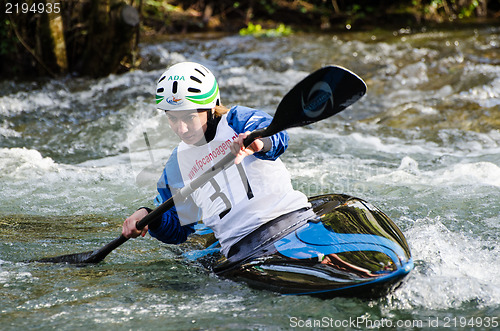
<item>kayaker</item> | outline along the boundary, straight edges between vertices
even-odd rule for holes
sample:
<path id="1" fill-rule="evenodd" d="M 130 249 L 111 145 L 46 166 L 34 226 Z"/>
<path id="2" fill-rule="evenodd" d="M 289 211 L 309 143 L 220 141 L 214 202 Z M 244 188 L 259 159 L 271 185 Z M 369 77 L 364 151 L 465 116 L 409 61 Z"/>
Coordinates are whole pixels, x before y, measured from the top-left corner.
<path id="1" fill-rule="evenodd" d="M 157 108 L 165 111 L 171 128 L 181 140 L 167 162 L 157 186 L 161 200 L 166 201 L 178 190 L 207 170 L 226 154 L 231 152 L 236 155 L 234 164 L 218 174 L 184 201 L 175 201 L 175 206 L 140 232 L 134 225 L 152 210 L 145 207 L 140 208 L 123 222 L 122 234 L 128 238 L 144 236 L 148 230 L 150 235 L 165 243 L 176 244 L 183 243 L 194 230 L 194 224 L 201 220 L 212 229 L 221 246 L 222 253 L 226 256 L 231 256 L 230 248 L 236 243 L 264 224 L 282 215 L 310 208 L 307 197 L 302 193 L 293 189 L 289 173 L 279 157 L 287 149 L 289 137 L 285 131 L 269 137 L 255 140 L 248 148 L 244 148 L 243 141 L 249 132 L 269 125 L 273 118 L 265 112 L 241 106 L 234 106 L 230 110 L 221 105 L 218 83 L 211 71 L 201 64 L 190 62 L 182 62 L 172 66 L 162 74 L 157 84 L 156 97 Z"/>

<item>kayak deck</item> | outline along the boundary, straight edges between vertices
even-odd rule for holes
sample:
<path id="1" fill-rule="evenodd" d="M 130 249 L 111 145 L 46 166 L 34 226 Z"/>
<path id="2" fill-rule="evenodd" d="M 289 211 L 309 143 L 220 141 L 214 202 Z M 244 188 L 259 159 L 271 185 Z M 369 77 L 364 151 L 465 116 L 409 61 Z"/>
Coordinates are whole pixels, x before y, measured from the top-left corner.
<path id="1" fill-rule="evenodd" d="M 313 213 L 294 214 L 276 222 L 272 221 L 258 229 L 253 236 L 258 236 L 257 240 L 266 243 L 258 246 L 244 245 L 248 247 L 227 258 L 218 253 L 217 243 L 211 231 L 203 228 L 197 231 L 198 241 L 205 240 L 204 249 L 186 253 L 187 257 L 198 260 L 222 277 L 244 282 L 252 287 L 278 292 L 283 294 L 308 295 L 323 297 L 345 296 L 374 297 L 385 295 L 399 285 L 403 279 L 413 268 L 413 261 L 405 237 L 391 219 L 376 207 L 361 199 L 345 195 L 329 194 L 310 198 Z M 276 232 L 277 223 L 283 229 Z M 253 242 L 251 236 L 248 241 Z"/>

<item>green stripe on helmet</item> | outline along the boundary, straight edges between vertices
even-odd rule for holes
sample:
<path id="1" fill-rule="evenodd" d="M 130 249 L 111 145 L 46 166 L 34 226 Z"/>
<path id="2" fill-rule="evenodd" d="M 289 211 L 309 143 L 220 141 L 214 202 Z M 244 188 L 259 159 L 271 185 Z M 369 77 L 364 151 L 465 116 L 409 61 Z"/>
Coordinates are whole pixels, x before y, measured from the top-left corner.
<path id="1" fill-rule="evenodd" d="M 194 103 L 202 105 L 208 104 L 212 102 L 217 96 L 218 92 L 218 85 L 216 81 L 214 81 L 214 85 L 210 91 L 202 95 L 186 96 L 186 99 Z"/>
<path id="2" fill-rule="evenodd" d="M 164 98 L 163 96 L 157 95 L 155 96 L 156 104 L 159 104 Z"/>

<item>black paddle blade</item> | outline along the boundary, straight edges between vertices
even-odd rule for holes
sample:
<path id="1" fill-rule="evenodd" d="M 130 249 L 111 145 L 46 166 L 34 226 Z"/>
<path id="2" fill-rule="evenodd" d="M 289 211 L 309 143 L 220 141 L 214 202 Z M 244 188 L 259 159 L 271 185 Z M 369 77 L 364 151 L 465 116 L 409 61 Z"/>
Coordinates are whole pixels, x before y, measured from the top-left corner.
<path id="1" fill-rule="evenodd" d="M 93 262 L 93 258 L 96 252 L 92 251 L 89 251 L 87 252 L 79 253 L 75 254 L 71 254 L 53 257 L 50 257 L 32 261 L 32 262 L 49 263 L 62 263 L 75 264 L 96 263 L 100 261 Z"/>
<path id="2" fill-rule="evenodd" d="M 64 255 L 53 257 L 49 257 L 37 260 L 30 262 L 51 263 L 81 264 L 93 264 L 101 262 L 108 254 L 128 240 L 129 239 L 121 235 L 103 247 L 97 250 L 80 253 Z M 145 225 L 141 226 L 144 227 Z"/>
<path id="3" fill-rule="evenodd" d="M 362 79 L 352 72 L 344 68 L 337 66 L 328 66 L 322 68 L 311 74 L 301 81 L 286 94 L 278 106 L 273 121 L 267 130 L 274 132 L 278 132 L 290 128 L 304 125 L 319 121 L 336 114 L 343 110 L 361 98 L 366 92 L 366 85 Z"/>

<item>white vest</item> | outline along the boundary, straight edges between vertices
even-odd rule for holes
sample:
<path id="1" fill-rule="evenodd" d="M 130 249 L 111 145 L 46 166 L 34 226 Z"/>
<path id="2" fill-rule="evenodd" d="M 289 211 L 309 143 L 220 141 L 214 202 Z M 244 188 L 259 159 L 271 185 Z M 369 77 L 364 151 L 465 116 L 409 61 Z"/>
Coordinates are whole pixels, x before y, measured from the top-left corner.
<path id="1" fill-rule="evenodd" d="M 213 177 L 209 182 L 197 190 L 191 195 L 197 206 L 201 208 L 203 222 L 213 230 L 222 247 L 222 251 L 226 256 L 231 246 L 243 237 L 261 225 L 281 215 L 301 208 L 310 206 L 305 195 L 292 187 L 289 173 L 283 163 L 278 159 L 274 161 L 260 159 L 252 155 L 244 158 L 240 165 L 233 164 Z M 196 178 L 224 157 L 230 150 L 230 146 L 239 135 L 229 126 L 224 114 L 219 123 L 214 139 L 209 143 L 202 146 L 189 145 L 183 142 L 179 144 L 177 156 L 182 177 L 185 184 Z M 193 223 L 193 219 L 179 219 L 182 225 Z"/>

